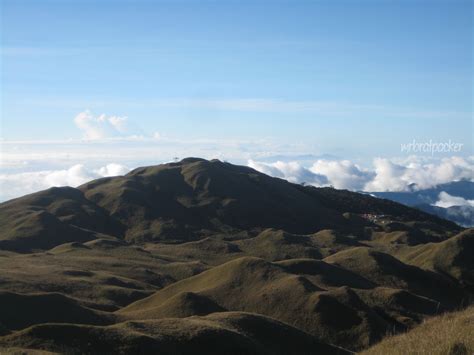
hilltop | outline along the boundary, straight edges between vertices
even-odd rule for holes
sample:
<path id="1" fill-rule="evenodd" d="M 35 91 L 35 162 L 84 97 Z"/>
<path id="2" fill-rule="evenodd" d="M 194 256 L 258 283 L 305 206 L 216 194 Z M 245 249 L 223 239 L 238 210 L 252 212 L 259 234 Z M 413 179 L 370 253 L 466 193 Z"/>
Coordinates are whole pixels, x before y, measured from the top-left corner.
<path id="1" fill-rule="evenodd" d="M 0 221 L 5 228 L 0 237 L 0 245 L 3 249 L 19 251 L 44 250 L 66 242 L 81 242 L 101 238 L 114 237 L 131 243 L 151 241 L 180 242 L 200 239 L 210 236 L 220 235 L 230 238 L 242 239 L 248 236 L 254 236 L 268 228 L 280 229 L 294 234 L 310 234 L 325 229 L 331 229 L 363 236 L 366 227 L 373 227 L 373 222 L 354 216 L 364 214 L 387 215 L 397 222 L 423 223 L 423 231 L 441 238 L 460 229 L 455 224 L 394 202 L 352 192 L 327 188 L 317 188 L 290 183 L 285 180 L 271 177 L 244 166 L 238 166 L 216 160 L 209 161 L 197 158 L 187 158 L 180 162 L 148 167 L 138 168 L 123 176 L 103 178 L 89 182 L 76 189 L 69 187 L 53 188 L 12 200 L 0 204 Z"/>

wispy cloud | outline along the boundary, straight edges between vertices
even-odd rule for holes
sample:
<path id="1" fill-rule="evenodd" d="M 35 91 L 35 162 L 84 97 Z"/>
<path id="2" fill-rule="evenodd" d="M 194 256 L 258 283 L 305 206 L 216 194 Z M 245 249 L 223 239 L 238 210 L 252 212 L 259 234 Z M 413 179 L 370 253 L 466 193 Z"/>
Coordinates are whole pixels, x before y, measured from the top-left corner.
<path id="1" fill-rule="evenodd" d="M 90 111 L 87 110 L 80 113 L 74 118 L 74 122 L 79 129 L 83 132 L 85 139 L 95 140 L 96 139 L 102 139 L 106 137 L 119 135 L 120 136 L 126 132 L 126 125 L 127 117 L 113 116 L 108 116 L 104 114 L 97 116 L 92 115 Z"/>
<path id="2" fill-rule="evenodd" d="M 342 101 L 327 101 L 309 100 L 305 101 L 264 98 L 210 98 L 206 99 L 196 98 L 151 98 L 145 99 L 125 98 L 121 100 L 108 99 L 98 100 L 94 99 L 88 100 L 60 99 L 44 97 L 21 100 L 18 104 L 36 105 L 43 107 L 66 108 L 79 108 L 88 107 L 92 109 L 107 107 L 114 107 L 118 109 L 137 108 L 144 107 L 160 109 L 203 109 L 213 111 L 240 112 L 296 114 L 312 114 L 316 117 L 353 117 L 376 118 L 429 119 L 443 118 L 456 119 L 471 119 L 471 113 L 462 111 L 422 109 L 407 107 L 389 106 L 370 103 L 358 103 Z"/>

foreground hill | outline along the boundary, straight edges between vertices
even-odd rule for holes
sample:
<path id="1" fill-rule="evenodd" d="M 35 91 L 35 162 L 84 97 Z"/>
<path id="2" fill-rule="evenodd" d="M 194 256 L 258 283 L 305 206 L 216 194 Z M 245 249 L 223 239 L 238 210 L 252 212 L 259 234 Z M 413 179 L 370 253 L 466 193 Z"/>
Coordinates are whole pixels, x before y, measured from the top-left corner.
<path id="1" fill-rule="evenodd" d="M 222 309 L 234 311 L 238 310 L 266 315 L 293 325 L 330 343 L 338 344 L 351 349 L 361 349 L 380 339 L 393 328 L 404 326 L 394 319 L 390 319 L 389 313 L 396 317 L 396 311 L 383 302 L 391 303 L 391 307 L 400 302 L 395 295 L 399 292 L 394 276 L 389 274 L 390 281 L 373 282 L 358 275 L 368 275 L 368 273 L 352 273 L 350 268 L 342 268 L 334 267 L 322 261 L 312 262 L 308 259 L 293 260 L 291 263 L 273 264 L 260 259 L 246 257 L 237 259 L 171 285 L 149 297 L 131 304 L 116 313 L 131 319 L 156 319 L 170 316 L 179 317 L 184 309 L 194 308 L 196 312 L 214 312 Z M 400 268 L 400 274 L 410 272 L 415 274 L 405 276 L 408 280 L 417 281 L 425 285 L 432 284 L 431 292 L 435 302 L 408 292 L 404 296 L 412 304 L 411 317 L 417 319 L 415 315 L 434 314 L 438 306 L 438 290 L 452 288 L 447 294 L 453 295 L 453 303 L 464 294 L 458 286 L 448 280 L 429 278 L 429 274 L 413 267 Z M 371 297 L 373 302 L 379 306 L 377 311 L 367 305 L 361 298 Z M 383 292 L 376 285 L 391 287 Z M 450 300 L 443 299 L 442 304 L 449 305 Z M 409 318 L 406 308 L 404 317 Z M 416 270 L 422 274 L 416 276 Z M 339 287 L 338 282 L 345 285 Z"/>
<path id="2" fill-rule="evenodd" d="M 474 354 L 474 306 L 462 311 L 444 314 L 444 315 L 432 318 L 413 330 L 396 336 L 390 337 L 364 352 L 364 355 L 374 354 L 400 355 L 409 354 L 432 355 L 454 354 L 465 355 Z"/>
<path id="3" fill-rule="evenodd" d="M 0 345 L 5 349 L 15 349 L 46 348 L 51 351 L 61 353 L 132 354 L 144 353 L 181 354 L 202 354 L 218 352 L 224 354 L 326 354 L 350 354 L 342 349 L 322 343 L 315 338 L 293 327 L 259 315 L 229 312 L 230 313 L 217 313 L 204 317 L 193 317 L 182 319 L 169 319 L 121 323 L 105 327 L 64 324 L 47 324 L 31 327 L 14 334 L 0 338 Z"/>
<path id="4" fill-rule="evenodd" d="M 469 229 L 445 241 L 438 243 L 430 243 L 417 246 L 416 247 L 400 251 L 397 255 L 402 259 L 414 265 L 439 272 L 449 276 L 459 281 L 472 290 L 474 290 L 474 229 Z"/>
<path id="5" fill-rule="evenodd" d="M 136 169 L 127 175 L 96 180 L 76 188 L 64 187 L 49 189 L 0 204 L 0 347 L 7 349 L 30 349 L 55 352 L 96 353 L 157 352 L 172 353 L 209 352 L 212 344 L 217 344 L 221 353 L 267 354 L 280 353 L 340 353 L 363 350 L 384 339 L 389 334 L 408 331 L 432 316 L 468 306 L 473 301 L 473 253 L 474 231 L 394 202 L 347 191 L 298 185 L 267 176 L 249 168 L 216 161 L 190 158 L 180 162 Z"/>

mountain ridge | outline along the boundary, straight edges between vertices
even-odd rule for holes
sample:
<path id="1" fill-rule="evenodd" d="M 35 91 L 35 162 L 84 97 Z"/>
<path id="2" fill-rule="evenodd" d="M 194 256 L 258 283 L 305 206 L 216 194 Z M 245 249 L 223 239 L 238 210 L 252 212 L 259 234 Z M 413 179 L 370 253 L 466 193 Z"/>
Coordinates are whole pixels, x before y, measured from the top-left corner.
<path id="1" fill-rule="evenodd" d="M 70 241 L 82 241 L 95 239 L 99 235 L 122 238 L 130 242 L 156 241 L 177 242 L 201 239 L 217 233 L 228 235 L 250 234 L 254 236 L 268 228 L 275 228 L 298 234 L 310 234 L 325 229 L 333 229 L 364 233 L 363 229 L 372 225 L 371 221 L 349 217 L 344 213 L 367 214 L 390 214 L 402 220 L 413 220 L 430 223 L 434 229 L 456 229 L 455 225 L 444 220 L 390 201 L 342 190 L 308 187 L 290 183 L 285 180 L 271 177 L 244 166 L 237 166 L 215 160 L 209 161 L 198 158 L 188 158 L 179 162 L 135 169 L 123 176 L 102 178 L 83 184 L 76 189 L 69 187 L 55 187 L 8 201 L 0 204 L 0 221 L 10 232 L 0 234 L 0 244 L 2 248 L 19 251 L 28 243 L 27 250 L 48 248 Z M 75 237 L 55 241 L 53 236 L 48 234 L 48 230 L 61 231 L 62 235 Z M 33 231 L 29 237 L 25 230 Z M 34 240 L 34 233 L 41 236 Z"/>

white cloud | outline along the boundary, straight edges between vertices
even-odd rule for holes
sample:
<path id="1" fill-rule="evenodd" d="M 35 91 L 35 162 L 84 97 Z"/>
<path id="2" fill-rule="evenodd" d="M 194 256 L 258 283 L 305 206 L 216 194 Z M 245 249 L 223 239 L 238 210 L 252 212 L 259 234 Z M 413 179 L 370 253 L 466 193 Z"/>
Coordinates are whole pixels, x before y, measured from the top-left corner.
<path id="1" fill-rule="evenodd" d="M 455 157 L 442 159 L 437 161 L 413 158 L 401 160 L 378 158 L 374 160 L 372 169 L 363 168 L 348 160 L 317 159 L 313 164 L 306 162 L 307 166 L 297 161 L 262 162 L 250 157 L 258 157 L 259 147 L 242 152 L 238 143 L 232 142 L 206 142 L 201 148 L 194 142 L 180 143 L 181 150 L 177 150 L 165 141 L 159 140 L 154 143 L 142 142 L 138 145 L 122 142 L 103 144 L 85 142 L 72 146 L 68 150 L 63 146 L 35 145 L 34 155 L 29 149 L 25 152 L 13 146 L 7 146 L 2 157 L 0 180 L 0 200 L 16 197 L 52 186 L 60 186 L 65 185 L 76 186 L 93 179 L 104 176 L 123 175 L 129 171 L 128 167 L 152 165 L 172 160 L 172 157 L 201 156 L 208 159 L 215 158 L 237 163 L 246 157 L 247 165 L 266 174 L 284 179 L 296 183 L 304 182 L 315 186 L 332 186 L 342 189 L 372 191 L 408 191 L 412 189 L 425 189 L 441 184 L 464 179 L 474 181 L 474 157 L 465 158 Z M 73 162 L 87 162 L 87 166 Z"/>
<path id="2" fill-rule="evenodd" d="M 38 177 L 43 176 L 43 183 L 45 187 L 58 186 L 77 186 L 91 179 L 94 175 L 89 171 L 81 164 L 77 164 L 66 170 L 60 170 L 48 172 L 39 172 Z"/>
<path id="3" fill-rule="evenodd" d="M 274 163 L 265 163 L 248 160 L 248 166 L 256 170 L 271 176 L 282 178 L 294 183 L 300 183 L 304 182 L 316 186 L 323 186 L 328 184 L 328 180 L 325 176 L 315 173 L 308 169 L 303 167 L 297 162 L 286 162 L 278 161 Z"/>
<path id="4" fill-rule="evenodd" d="M 365 169 L 348 160 L 317 160 L 309 169 L 296 162 L 286 162 L 266 163 L 249 160 L 248 166 L 272 176 L 283 178 L 295 183 L 304 182 L 317 186 L 325 186 L 330 184 L 339 189 L 360 190 L 377 192 L 384 191 L 408 191 L 412 189 L 425 189 L 441 184 L 464 179 L 474 181 L 474 160 L 470 158 L 451 157 L 443 159 L 437 162 L 428 162 L 412 158 L 405 161 L 404 163 L 400 161 L 396 162 L 385 158 L 376 158 L 373 162 L 373 170 Z"/>
<path id="5" fill-rule="evenodd" d="M 336 188 L 341 189 L 362 190 L 368 181 L 373 178 L 374 173 L 365 170 L 353 163 L 347 160 L 337 161 L 323 160 L 319 160 L 309 169 L 314 173 L 326 176 L 328 181 Z"/>
<path id="6" fill-rule="evenodd" d="M 405 175 L 407 168 L 403 166 L 394 163 L 388 159 L 380 158 L 376 158 L 373 163 L 375 170 L 375 174 L 374 179 L 368 182 L 364 188 L 367 191 L 372 191 L 376 192 L 385 191 L 404 191 L 408 190 L 408 183 L 405 179 Z"/>
<path id="7" fill-rule="evenodd" d="M 278 161 L 274 163 L 268 163 L 258 162 L 251 160 L 248 161 L 248 166 L 269 175 L 285 179 L 291 182 L 298 183 L 304 182 L 314 186 L 327 186 L 331 185 L 337 188 L 341 189 L 360 190 L 364 188 L 365 184 L 373 178 L 374 173 L 366 170 L 347 160 L 327 160 L 319 159 L 311 167 L 307 168 L 295 161 L 291 162 L 286 162 Z"/>
<path id="8" fill-rule="evenodd" d="M 449 157 L 437 162 L 420 162 L 412 159 L 405 165 L 399 163 L 395 163 L 388 159 L 378 158 L 374 160 L 375 174 L 375 178 L 365 186 L 365 191 L 409 191 L 413 183 L 413 188 L 418 190 L 432 187 L 441 184 L 463 179 L 470 180 L 474 180 L 474 165 L 472 159 L 468 158 L 454 157 Z"/>
<path id="9" fill-rule="evenodd" d="M 173 160 L 174 157 L 198 156 L 208 159 L 216 158 L 239 164 L 247 162 L 249 166 L 265 173 L 297 183 L 303 182 L 316 186 L 333 186 L 340 189 L 372 191 L 407 191 L 411 189 L 423 189 L 461 179 L 474 180 L 474 157 L 454 157 L 439 159 L 434 157 L 412 156 L 395 159 L 380 158 L 374 159 L 372 168 L 363 167 L 349 160 L 341 160 L 336 157 L 304 154 L 312 149 L 302 142 L 285 143 L 269 138 L 239 140 L 225 139 L 185 139 L 169 137 L 158 132 L 148 135 L 132 134 L 130 124 L 125 117 L 101 115 L 95 116 L 89 111 L 83 111 L 75 117 L 74 122 L 83 133 L 85 139 L 76 139 L 49 141 L 1 141 L 0 178 L 0 200 L 18 196 L 54 185 L 76 185 L 100 176 L 125 174 L 128 170 L 123 166 L 153 165 Z M 86 161 L 88 166 L 101 167 L 98 171 L 76 164 Z M 119 164 L 107 164 L 112 161 Z"/>
<path id="10" fill-rule="evenodd" d="M 104 177 L 109 176 L 114 176 L 123 175 L 129 172 L 131 170 L 126 167 L 122 165 L 114 163 L 111 163 L 97 170 L 98 174 Z"/>
<path id="11" fill-rule="evenodd" d="M 109 176 L 122 175 L 131 170 L 120 164 L 111 163 L 97 169 L 90 169 L 81 164 L 74 165 L 67 169 L 49 170 L 30 172 L 4 174 L 0 174 L 0 200 L 6 200 L 55 186 L 71 186 L 76 187 L 86 182 L 97 178 Z"/>
<path id="12" fill-rule="evenodd" d="M 454 206 L 469 206 L 474 207 L 474 200 L 468 200 L 461 197 L 455 196 L 453 196 L 444 191 L 443 191 L 439 194 L 438 198 L 440 199 L 433 205 L 439 207 L 446 208 Z"/>
<path id="13" fill-rule="evenodd" d="M 102 114 L 98 116 L 94 116 L 90 111 L 86 110 L 78 114 L 74 119 L 76 125 L 83 133 L 83 138 L 89 140 L 94 140 L 120 136 L 123 136 L 127 129 L 126 125 L 127 123 L 127 117 L 109 116 Z"/>
<path id="14" fill-rule="evenodd" d="M 108 121 L 117 131 L 122 133 L 126 130 L 125 126 L 127 119 L 127 117 L 122 117 L 114 116 L 108 117 L 104 114 L 98 117 L 101 119 L 99 120 L 104 121 Z"/>

